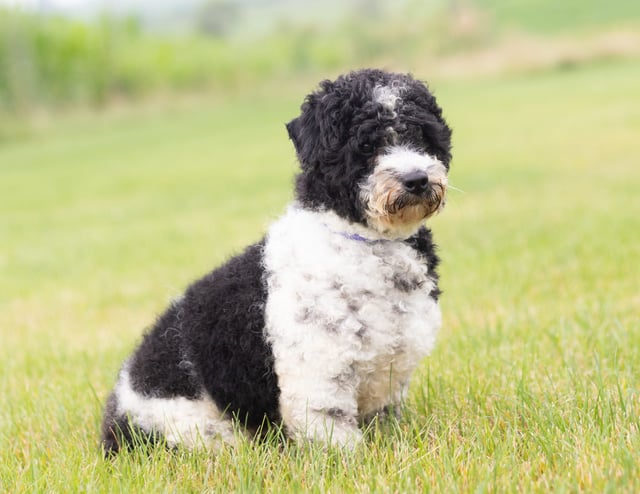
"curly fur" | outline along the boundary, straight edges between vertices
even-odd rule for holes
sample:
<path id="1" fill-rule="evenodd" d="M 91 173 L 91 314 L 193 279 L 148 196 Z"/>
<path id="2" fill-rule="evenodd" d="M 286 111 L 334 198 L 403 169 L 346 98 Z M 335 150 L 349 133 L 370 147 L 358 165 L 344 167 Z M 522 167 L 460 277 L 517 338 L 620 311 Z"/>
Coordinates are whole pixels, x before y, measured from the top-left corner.
<path id="1" fill-rule="evenodd" d="M 451 132 L 432 94 L 424 84 L 407 75 L 363 69 L 320 84 L 319 90 L 306 97 L 299 116 L 286 125 L 302 168 L 296 179 L 296 199 L 283 216 L 270 227 L 265 238 L 194 283 L 161 315 L 120 371 L 118 381 L 106 404 L 102 430 L 103 447 L 108 454 L 136 444 L 136 439 L 162 440 L 170 446 L 209 447 L 234 442 L 233 417 L 251 434 L 266 422 L 282 424 L 288 436 L 351 446 L 360 441 L 359 423 L 401 402 L 414 367 L 432 350 L 440 323 L 439 296 L 436 253 L 431 233 L 422 222 L 444 206 L 449 165 Z"/>

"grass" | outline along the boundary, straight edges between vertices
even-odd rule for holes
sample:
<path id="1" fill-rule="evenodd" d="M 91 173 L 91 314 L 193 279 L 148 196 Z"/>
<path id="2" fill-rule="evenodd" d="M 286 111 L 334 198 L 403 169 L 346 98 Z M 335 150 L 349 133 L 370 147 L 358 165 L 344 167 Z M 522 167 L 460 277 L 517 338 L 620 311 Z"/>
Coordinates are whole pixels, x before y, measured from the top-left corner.
<path id="1" fill-rule="evenodd" d="M 502 28 L 523 29 L 530 32 L 549 33 L 568 31 L 600 29 L 604 26 L 619 25 L 640 18 L 640 5 L 632 0 L 613 0 L 607 4 L 596 0 L 567 0 L 563 2 L 555 2 L 543 0 L 476 0 L 471 4 L 490 15 L 494 23 Z"/>
<path id="2" fill-rule="evenodd" d="M 33 138 L 6 144 L 0 148 L 0 396 L 0 492 L 224 492 L 228 491 L 395 492 L 637 492 L 640 488 L 640 325 L 638 321 L 640 265 L 638 134 L 640 130 L 640 62 L 626 61 L 534 74 L 432 83 L 454 129 L 455 152 L 450 181 L 465 193 L 452 192 L 446 211 L 432 222 L 441 249 L 444 323 L 437 348 L 416 373 L 403 419 L 371 431 L 364 446 L 353 453 L 290 445 L 241 443 L 239 449 L 210 454 L 184 452 L 122 455 L 113 462 L 103 461 L 97 448 L 101 406 L 114 381 L 118 367 L 157 312 L 190 281 L 258 237 L 289 200 L 295 161 L 282 124 L 295 114 L 306 88 L 284 89 L 202 104 L 67 120 Z"/>

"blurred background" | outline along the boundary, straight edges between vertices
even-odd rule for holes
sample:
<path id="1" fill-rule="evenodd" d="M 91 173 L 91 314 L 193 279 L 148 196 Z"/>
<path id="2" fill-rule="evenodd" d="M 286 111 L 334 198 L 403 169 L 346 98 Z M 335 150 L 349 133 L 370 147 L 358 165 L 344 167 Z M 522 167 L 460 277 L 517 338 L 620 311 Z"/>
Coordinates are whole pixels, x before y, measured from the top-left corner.
<path id="1" fill-rule="evenodd" d="M 0 0 L 0 141 L 24 130 L 24 120 L 70 108 L 86 107 L 100 109 L 115 103 L 131 103 L 145 98 L 197 92 L 225 92 L 274 80 L 283 82 L 306 74 L 329 76 L 350 68 L 377 66 L 412 71 L 423 77 L 470 77 L 490 73 L 562 68 L 614 58 L 638 56 L 640 52 L 640 2 L 629 0 L 600 1 L 596 0 L 399 0 L 304 0 Z"/>

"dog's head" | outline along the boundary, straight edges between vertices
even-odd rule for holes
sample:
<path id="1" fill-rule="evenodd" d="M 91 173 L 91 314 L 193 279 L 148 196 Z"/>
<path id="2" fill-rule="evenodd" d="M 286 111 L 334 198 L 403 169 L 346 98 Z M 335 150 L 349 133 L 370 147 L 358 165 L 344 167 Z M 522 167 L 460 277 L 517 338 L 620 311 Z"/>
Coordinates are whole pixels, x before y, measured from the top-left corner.
<path id="1" fill-rule="evenodd" d="M 389 238 L 405 238 L 413 234 L 424 220 L 444 207 L 447 185 L 447 174 L 451 157 L 451 132 L 434 97 L 424 84 L 408 75 L 368 69 L 341 76 L 334 81 L 323 80 L 319 90 L 307 96 L 301 108 L 301 115 L 287 124 L 287 129 L 296 149 L 302 170 L 296 180 L 296 198 L 306 207 L 330 210 L 347 219 L 364 225 Z"/>

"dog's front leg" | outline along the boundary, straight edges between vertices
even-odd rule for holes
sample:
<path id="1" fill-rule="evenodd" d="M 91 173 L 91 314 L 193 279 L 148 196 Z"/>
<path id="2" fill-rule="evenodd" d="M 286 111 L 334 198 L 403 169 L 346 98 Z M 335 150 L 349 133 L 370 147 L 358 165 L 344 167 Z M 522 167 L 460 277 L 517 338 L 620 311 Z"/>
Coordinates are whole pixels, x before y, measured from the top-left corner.
<path id="1" fill-rule="evenodd" d="M 358 413 L 356 390 L 352 383 L 345 383 L 341 376 L 353 372 L 348 367 L 344 372 L 336 371 L 334 366 L 322 364 L 322 359 L 299 363 L 294 366 L 280 365 L 278 375 L 280 391 L 280 410 L 287 434 L 297 440 L 308 440 L 352 448 L 361 440 L 362 434 L 358 427 L 357 417 Z M 329 367 L 334 367 L 333 372 Z"/>

